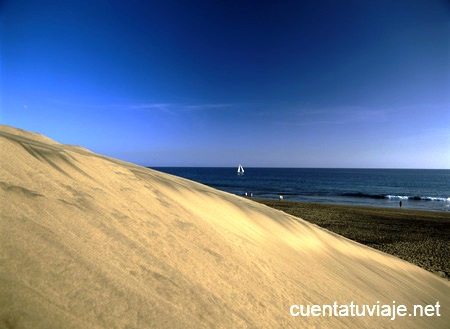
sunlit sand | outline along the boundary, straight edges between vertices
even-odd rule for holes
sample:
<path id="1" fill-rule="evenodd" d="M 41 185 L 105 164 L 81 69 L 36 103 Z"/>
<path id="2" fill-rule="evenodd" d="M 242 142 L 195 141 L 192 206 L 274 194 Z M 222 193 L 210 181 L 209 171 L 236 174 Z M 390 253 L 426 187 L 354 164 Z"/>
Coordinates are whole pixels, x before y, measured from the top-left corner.
<path id="1" fill-rule="evenodd" d="M 341 237 L 297 218 L 243 198 L 216 190 L 197 183 L 96 154 L 80 147 L 59 144 L 43 136 L 0 125 L 0 215 L 0 328 L 299 328 L 306 327 L 329 328 L 446 328 L 450 322 L 450 282 L 409 263 Z M 327 316 L 293 317 L 290 313 L 291 305 L 331 304 L 335 301 L 340 304 L 404 304 L 411 310 L 414 304 L 429 305 L 440 304 L 440 316 L 400 317 L 393 320 L 386 316 L 346 317 Z"/>

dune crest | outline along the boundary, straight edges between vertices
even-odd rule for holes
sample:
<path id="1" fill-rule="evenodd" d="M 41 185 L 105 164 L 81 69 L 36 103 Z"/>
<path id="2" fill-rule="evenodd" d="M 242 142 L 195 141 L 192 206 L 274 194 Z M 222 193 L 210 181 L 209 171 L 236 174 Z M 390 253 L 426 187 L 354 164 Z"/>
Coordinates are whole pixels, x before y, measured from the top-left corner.
<path id="1" fill-rule="evenodd" d="M 0 328 L 298 328 L 302 327 L 335 328 L 445 328 L 450 322 L 450 283 L 409 263 L 361 245 L 279 211 L 187 180 L 93 153 L 80 147 L 59 144 L 43 136 L 0 125 L 0 263 Z M 340 304 L 403 304 L 412 309 L 414 304 L 426 305 L 440 303 L 440 316 L 401 317 L 391 321 L 389 317 L 344 317 L 326 316 L 294 317 L 290 315 L 291 304 L 331 304 L 335 301 Z"/>

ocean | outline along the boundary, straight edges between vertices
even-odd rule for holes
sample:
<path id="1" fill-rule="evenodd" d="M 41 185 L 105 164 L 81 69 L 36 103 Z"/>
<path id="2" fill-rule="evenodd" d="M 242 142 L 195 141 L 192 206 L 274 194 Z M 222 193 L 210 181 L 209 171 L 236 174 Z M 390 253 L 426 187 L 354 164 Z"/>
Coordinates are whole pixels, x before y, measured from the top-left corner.
<path id="1" fill-rule="evenodd" d="M 450 211 L 450 170 L 389 169 L 327 169 L 305 168 L 244 168 L 246 172 L 242 175 L 237 175 L 237 168 L 176 167 L 155 167 L 154 169 L 198 182 L 220 190 L 242 196 L 271 199 L 279 199 L 280 194 L 288 201 L 293 201 L 380 207 L 399 207 L 401 200 L 403 208 L 436 211 Z"/>

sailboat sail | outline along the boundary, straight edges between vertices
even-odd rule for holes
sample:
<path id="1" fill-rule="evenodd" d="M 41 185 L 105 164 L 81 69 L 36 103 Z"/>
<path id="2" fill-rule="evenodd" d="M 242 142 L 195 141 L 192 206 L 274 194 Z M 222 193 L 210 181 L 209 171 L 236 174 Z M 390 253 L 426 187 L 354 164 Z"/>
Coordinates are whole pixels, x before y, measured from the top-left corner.
<path id="1" fill-rule="evenodd" d="M 244 174 L 244 170 L 241 164 L 240 166 L 239 164 L 238 168 L 237 173 L 240 175 Z"/>

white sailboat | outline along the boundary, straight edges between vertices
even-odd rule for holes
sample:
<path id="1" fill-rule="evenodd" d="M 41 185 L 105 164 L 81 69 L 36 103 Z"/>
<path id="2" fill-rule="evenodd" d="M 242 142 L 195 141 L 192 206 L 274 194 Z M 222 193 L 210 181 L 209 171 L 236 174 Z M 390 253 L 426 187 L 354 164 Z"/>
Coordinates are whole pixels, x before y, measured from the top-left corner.
<path id="1" fill-rule="evenodd" d="M 237 172 L 238 175 L 242 175 L 244 174 L 244 170 L 241 164 L 239 164 Z"/>

